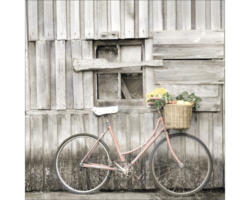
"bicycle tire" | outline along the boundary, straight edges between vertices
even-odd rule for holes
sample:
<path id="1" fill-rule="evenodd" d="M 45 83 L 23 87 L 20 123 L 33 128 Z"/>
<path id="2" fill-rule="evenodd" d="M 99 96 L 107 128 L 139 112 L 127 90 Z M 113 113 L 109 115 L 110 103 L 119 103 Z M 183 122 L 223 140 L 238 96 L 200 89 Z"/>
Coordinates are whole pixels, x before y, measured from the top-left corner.
<path id="1" fill-rule="evenodd" d="M 77 138 L 82 137 L 87 137 L 91 138 L 95 140 L 98 140 L 98 136 L 97 138 L 95 135 L 84 133 L 79 133 L 81 134 L 76 134 L 65 139 L 58 148 L 54 161 L 55 161 L 54 164 L 56 170 L 56 174 L 60 182 L 65 189 L 70 192 L 80 194 L 87 194 L 94 193 L 101 189 L 104 184 L 108 182 L 111 174 L 111 171 L 106 169 L 107 173 L 103 181 L 98 185 L 96 187 L 85 191 L 73 188 L 73 187 L 66 183 L 59 171 L 58 160 L 59 157 L 62 150 L 69 142 L 73 141 Z M 99 140 L 99 143 L 101 144 L 105 151 L 107 155 L 108 160 L 107 163 L 112 163 L 111 160 L 109 148 L 106 143 L 102 140 Z M 90 168 L 85 168 L 88 169 Z"/>
<path id="2" fill-rule="evenodd" d="M 170 134 L 169 137 L 173 148 L 174 148 L 173 141 L 173 139 L 179 137 L 183 137 L 188 138 L 196 142 L 197 142 L 204 151 L 204 152 L 207 156 L 207 161 L 208 163 L 206 175 L 204 179 L 202 181 L 200 185 L 199 185 L 195 188 L 187 192 L 187 188 L 182 187 L 183 191 L 184 192 L 178 192 L 172 191 L 173 189 L 168 188 L 160 182 L 160 180 L 158 176 L 157 178 L 156 171 L 157 171 L 154 163 L 155 163 L 154 159 L 160 147 L 164 144 L 166 144 L 164 148 L 167 147 L 167 143 L 166 138 L 164 138 L 160 141 L 158 143 L 153 150 L 150 157 L 150 170 L 154 178 L 154 180 L 157 186 L 164 192 L 170 195 L 177 196 L 187 196 L 192 195 L 200 190 L 205 187 L 208 182 L 212 172 L 213 166 L 212 157 L 208 149 L 204 143 L 199 139 L 194 136 L 190 135 L 186 133 L 177 133 L 173 134 Z M 171 182 L 169 179 L 168 181 L 164 181 L 171 186 L 168 187 L 173 187 L 170 182 Z M 167 166 L 171 166 L 170 162 L 168 162 Z M 174 159 L 173 163 L 174 162 L 175 162 L 177 166 L 177 163 Z M 171 181 L 174 182 L 174 179 Z M 174 178 L 177 179 L 177 177 Z M 177 182 L 176 179 L 175 182 Z M 171 168 L 174 169 L 176 168 Z"/>

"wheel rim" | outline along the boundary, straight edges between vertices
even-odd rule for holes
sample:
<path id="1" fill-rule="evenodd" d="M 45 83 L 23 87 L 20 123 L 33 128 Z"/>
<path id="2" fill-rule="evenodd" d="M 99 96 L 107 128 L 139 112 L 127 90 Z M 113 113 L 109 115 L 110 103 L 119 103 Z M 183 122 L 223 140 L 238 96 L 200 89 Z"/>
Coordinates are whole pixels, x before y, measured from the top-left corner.
<path id="1" fill-rule="evenodd" d="M 170 194 L 179 196 L 183 196 L 192 194 L 198 191 L 204 187 L 210 177 L 212 165 L 210 154 L 204 144 L 199 141 L 193 137 L 185 134 L 181 135 L 174 135 L 170 137 L 172 146 L 174 151 L 182 162 L 184 163 L 184 167 L 180 168 L 177 163 L 174 159 L 170 152 L 166 142 L 163 141 L 153 153 L 152 162 L 152 171 L 155 179 L 158 186 L 165 191 Z M 194 152 L 198 152 L 198 155 L 195 155 Z"/>
<path id="2" fill-rule="evenodd" d="M 76 193 L 90 193 L 99 189 L 107 180 L 111 171 L 106 170 L 90 168 L 84 168 L 80 167 L 80 162 L 81 160 L 91 148 L 97 140 L 91 136 L 78 135 L 78 136 L 71 138 L 61 145 L 57 153 L 56 158 L 56 169 L 57 175 L 62 184 L 69 190 Z M 109 165 L 110 161 L 110 157 L 108 152 L 104 145 L 100 141 L 97 147 L 90 157 L 88 161 L 94 163 Z"/>

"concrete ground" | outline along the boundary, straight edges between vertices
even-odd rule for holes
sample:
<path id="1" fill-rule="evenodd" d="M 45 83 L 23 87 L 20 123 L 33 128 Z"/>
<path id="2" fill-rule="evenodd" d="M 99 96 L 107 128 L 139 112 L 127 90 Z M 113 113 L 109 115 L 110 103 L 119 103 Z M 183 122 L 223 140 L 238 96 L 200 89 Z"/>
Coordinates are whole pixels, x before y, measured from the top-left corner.
<path id="1" fill-rule="evenodd" d="M 223 200 L 225 199 L 225 195 L 223 191 L 206 191 L 204 192 L 200 192 L 192 196 L 186 197 L 175 197 L 169 196 L 161 192 L 101 192 L 93 194 L 87 195 L 81 195 L 73 194 L 66 192 L 50 192 L 46 193 L 38 192 L 30 192 L 26 193 L 26 200 Z"/>

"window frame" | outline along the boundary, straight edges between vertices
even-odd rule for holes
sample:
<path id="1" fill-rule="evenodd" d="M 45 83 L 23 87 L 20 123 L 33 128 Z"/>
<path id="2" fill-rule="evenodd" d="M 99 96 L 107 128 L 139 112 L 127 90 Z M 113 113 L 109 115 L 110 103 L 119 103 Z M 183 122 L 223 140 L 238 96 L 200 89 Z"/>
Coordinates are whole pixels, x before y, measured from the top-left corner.
<path id="1" fill-rule="evenodd" d="M 114 69 L 109 69 L 95 70 L 94 73 L 94 105 L 97 106 L 106 106 L 117 105 L 126 107 L 127 106 L 133 106 L 144 107 L 145 105 L 144 97 L 145 95 L 145 71 L 143 67 L 133 67 L 128 68 Z M 142 74 L 142 98 L 140 99 L 122 99 L 121 90 L 121 74 L 134 74 L 132 73 L 137 73 Z M 107 100 L 97 99 L 98 94 L 98 88 L 97 90 L 98 84 L 97 75 L 100 74 L 108 74 L 106 73 L 110 74 L 115 73 L 113 74 L 118 74 L 118 95 L 119 99 L 113 99 Z M 141 61 L 145 61 L 145 48 L 144 41 L 142 40 L 120 40 L 116 41 L 95 41 L 94 44 L 94 58 L 96 58 L 98 46 L 117 46 L 118 50 L 118 60 L 120 63 L 121 59 L 121 46 L 136 46 L 140 45 L 141 47 Z"/>

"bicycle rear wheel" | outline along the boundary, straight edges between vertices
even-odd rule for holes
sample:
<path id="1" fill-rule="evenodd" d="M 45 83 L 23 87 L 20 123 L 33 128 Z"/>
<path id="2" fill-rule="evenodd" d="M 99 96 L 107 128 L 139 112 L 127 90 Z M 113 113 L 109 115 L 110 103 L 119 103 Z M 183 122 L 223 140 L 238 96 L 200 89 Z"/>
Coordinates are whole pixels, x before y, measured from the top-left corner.
<path id="1" fill-rule="evenodd" d="M 177 133 L 169 136 L 172 147 L 177 156 L 184 165 L 185 166 L 181 168 L 171 154 L 165 138 L 160 141 L 156 146 L 151 155 L 150 160 L 150 168 L 154 178 L 156 185 L 162 190 L 167 193 L 171 195 L 178 196 L 186 196 L 191 195 L 199 191 L 206 185 L 209 180 L 212 170 L 212 158 L 210 153 L 208 149 L 202 141 L 195 137 L 191 135 L 184 133 Z"/>
<path id="2" fill-rule="evenodd" d="M 92 193 L 98 190 L 108 181 L 111 171 L 102 169 L 90 168 L 83 168 L 80 164 L 81 161 L 94 145 L 98 139 L 96 136 L 88 134 L 78 134 L 70 137 L 65 140 L 60 146 L 57 151 L 55 161 L 56 173 L 62 185 L 69 191 L 75 193 L 81 194 L 85 194 Z M 87 161 L 90 163 L 102 164 L 110 166 L 111 165 L 111 161 L 108 147 L 102 140 L 98 140 L 98 144 Z"/>

